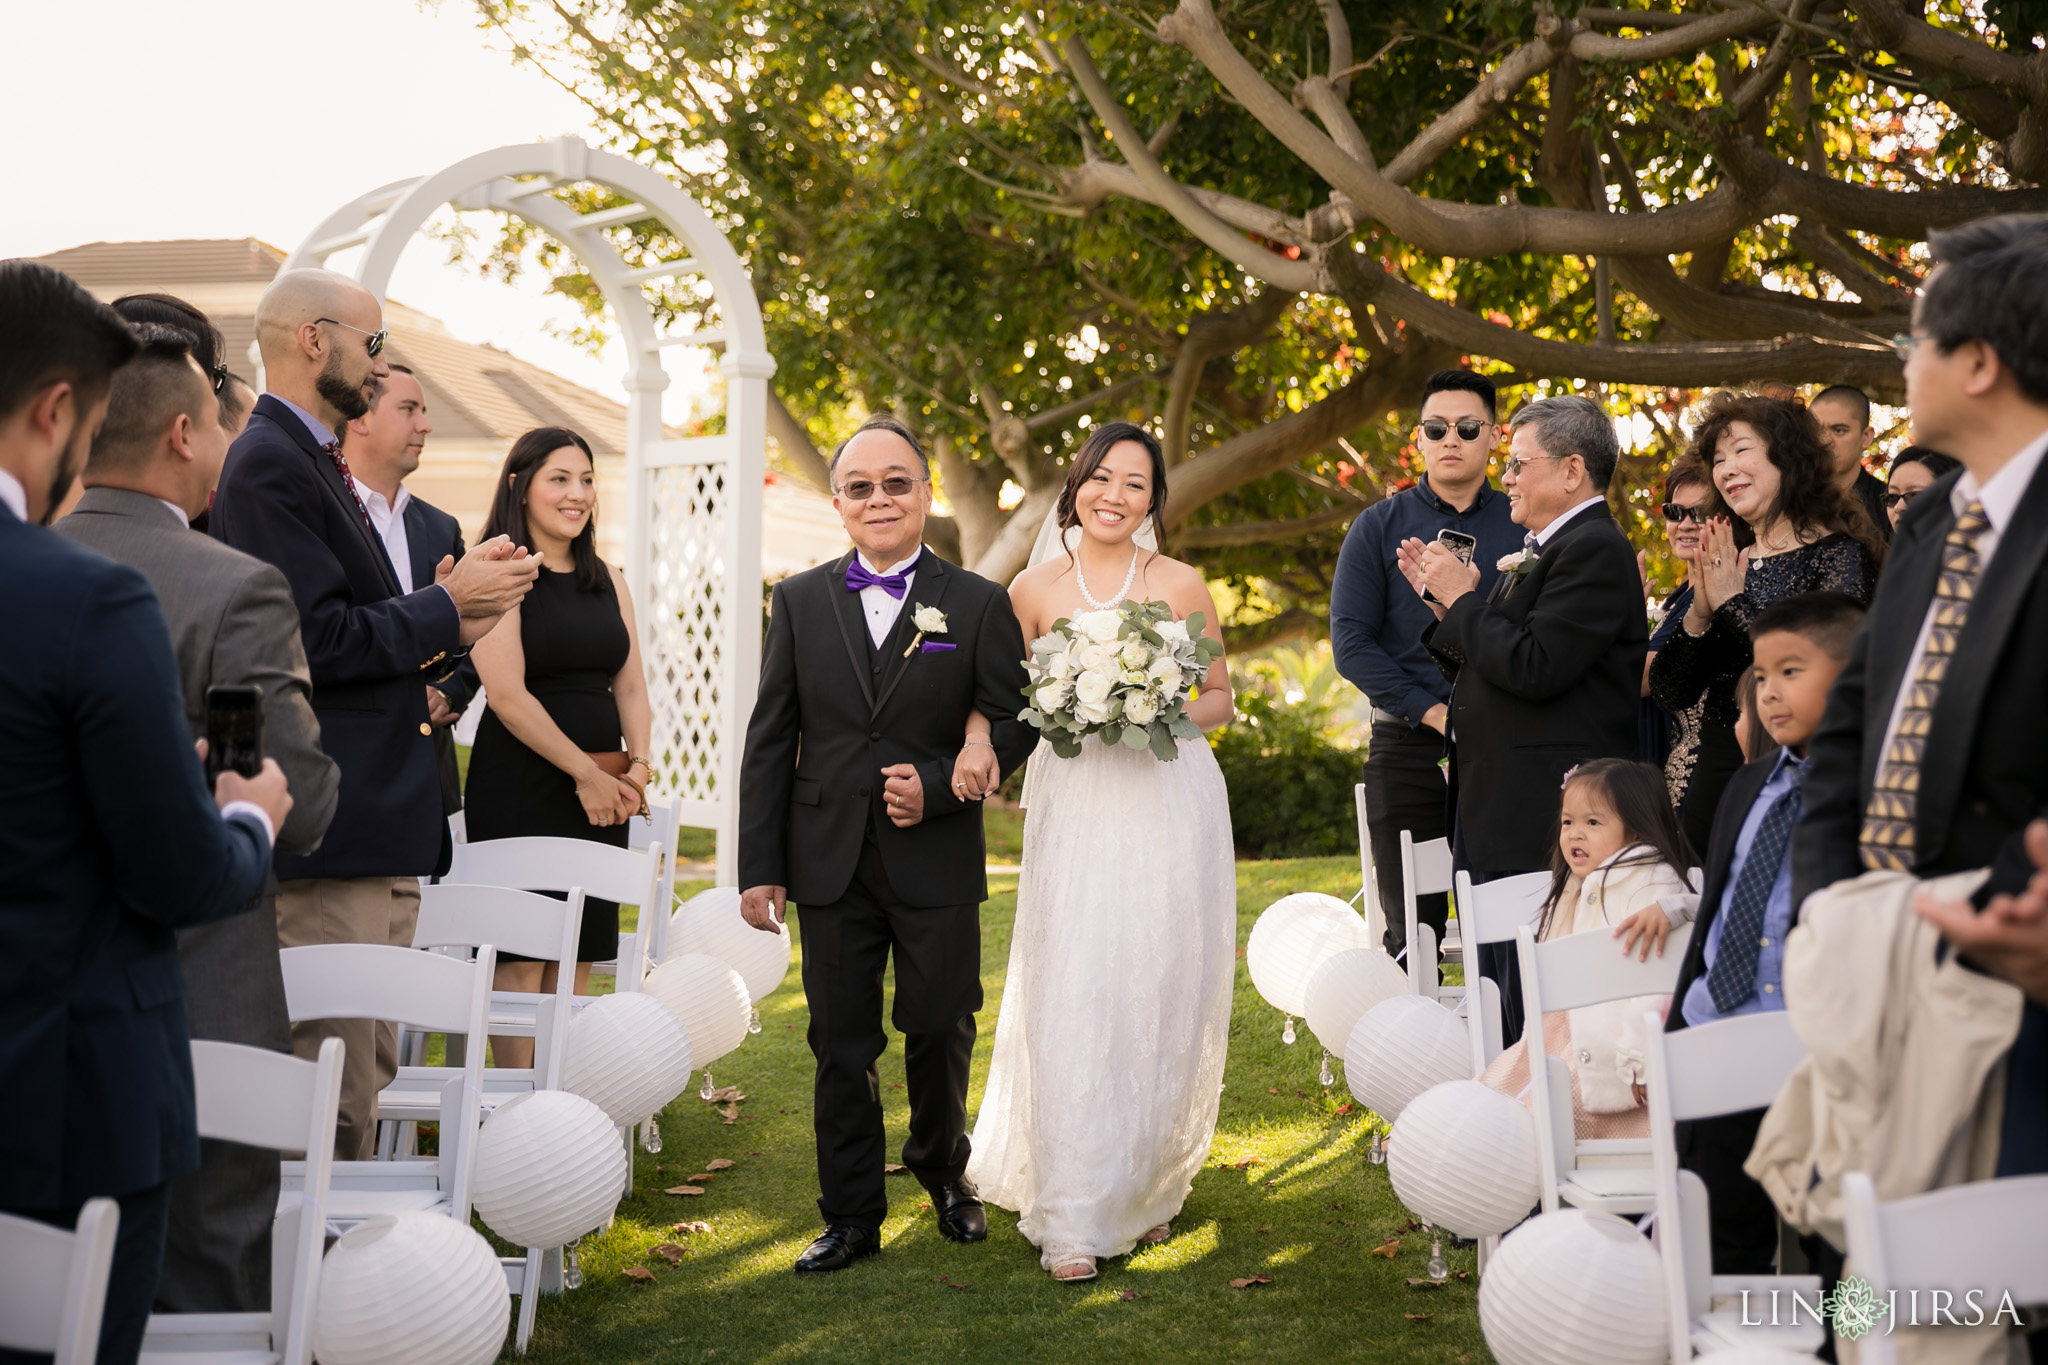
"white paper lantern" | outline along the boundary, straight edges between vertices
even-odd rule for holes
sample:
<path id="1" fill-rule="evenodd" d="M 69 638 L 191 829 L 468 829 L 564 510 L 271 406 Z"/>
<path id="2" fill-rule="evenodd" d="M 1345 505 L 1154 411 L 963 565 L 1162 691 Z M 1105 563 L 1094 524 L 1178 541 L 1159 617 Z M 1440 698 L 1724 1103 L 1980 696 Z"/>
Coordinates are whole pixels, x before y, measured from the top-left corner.
<path id="1" fill-rule="evenodd" d="M 1311 1031 L 1327 1050 L 1342 1055 L 1357 1021 L 1380 1002 L 1410 992 L 1408 976 L 1386 953 L 1374 948 L 1350 948 L 1330 956 L 1311 972 L 1304 993 L 1304 1017 Z"/>
<path id="2" fill-rule="evenodd" d="M 1459 1236 L 1475 1238 L 1500 1234 L 1525 1219 L 1541 1195 L 1538 1143 L 1533 1119 L 1521 1103 L 1475 1080 L 1455 1080 L 1433 1087 L 1410 1102 L 1394 1125 L 1387 1147 L 1388 1175 L 1396 1195 L 1414 1215 Z"/>
<path id="3" fill-rule="evenodd" d="M 706 1069 L 739 1046 L 749 1031 L 750 999 L 742 976 L 729 965 L 705 954 L 686 953 L 669 959 L 645 978 L 641 990 L 667 1006 L 680 1020 L 689 1037 L 695 1067 Z"/>
<path id="4" fill-rule="evenodd" d="M 629 1125 L 658 1112 L 687 1088 L 694 1063 L 688 1034 L 675 1014 L 661 1002 L 636 991 L 598 997 L 576 1014 L 569 1027 L 562 1088 L 595 1103 L 614 1124 Z"/>
<path id="5" fill-rule="evenodd" d="M 1247 968 L 1256 989 L 1269 1004 L 1291 1016 L 1305 1015 L 1307 983 L 1317 967 L 1337 952 L 1372 946 L 1367 925 L 1345 902 L 1321 893 L 1296 893 L 1278 900 L 1259 916 L 1249 936 L 1246 949 Z"/>
<path id="6" fill-rule="evenodd" d="M 1360 1017 L 1344 1046 L 1346 1080 L 1355 1099 L 1391 1122 L 1400 1116 L 1406 1105 L 1425 1091 L 1444 1082 L 1472 1076 L 1472 1062 L 1469 1036 L 1465 1023 L 1450 1009 L 1428 997 L 1403 993 L 1382 1001 Z"/>
<path id="7" fill-rule="evenodd" d="M 715 957 L 740 973 L 754 1007 L 783 982 L 791 959 L 791 938 L 785 925 L 773 933 L 753 928 L 740 915 L 741 891 L 736 887 L 718 887 L 704 891 L 678 907 L 671 916 L 665 951 L 667 960 L 690 952 Z"/>
<path id="8" fill-rule="evenodd" d="M 1504 1239 L 1480 1284 L 1479 1317 L 1487 1346 L 1500 1365 L 1659 1365 L 1667 1359 L 1667 1314 L 1658 1254 L 1633 1225 L 1613 1215 L 1571 1208 L 1534 1217 Z"/>
<path id="9" fill-rule="evenodd" d="M 616 1205 L 626 1181 L 628 1156 L 613 1121 L 593 1102 L 565 1091 L 536 1091 L 518 1095 L 500 1104 L 485 1122 L 477 1140 L 471 1196 L 477 1213 L 492 1231 L 518 1246 L 548 1248 L 567 1245 L 604 1224 Z"/>
<path id="10" fill-rule="evenodd" d="M 440 1214 L 414 1211 L 369 1219 L 344 1234 L 324 1255 L 312 1330 L 312 1350 L 322 1365 L 487 1365 L 499 1356 L 508 1333 L 510 1298 L 506 1275 L 492 1246 L 471 1227 Z"/>

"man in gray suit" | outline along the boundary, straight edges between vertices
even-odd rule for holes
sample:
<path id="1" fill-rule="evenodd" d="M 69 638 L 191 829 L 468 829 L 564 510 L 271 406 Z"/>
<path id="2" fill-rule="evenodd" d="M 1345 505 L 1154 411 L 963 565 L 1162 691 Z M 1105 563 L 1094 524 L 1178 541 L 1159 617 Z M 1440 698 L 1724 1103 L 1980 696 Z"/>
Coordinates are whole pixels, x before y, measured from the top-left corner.
<path id="1" fill-rule="evenodd" d="M 143 350 L 114 380 L 105 423 L 93 443 L 83 478 L 87 491 L 57 533 L 139 571 L 151 582 L 169 626 L 193 736 L 205 734 L 206 690 L 212 686 L 256 686 L 264 693 L 264 751 L 285 770 L 295 801 L 277 836 L 277 848 L 305 854 L 318 846 L 336 806 L 340 770 L 322 751 L 296 610 L 285 579 L 276 568 L 188 528 L 189 519 L 207 507 L 229 444 L 211 382 L 192 357 L 188 336 L 170 327 L 142 324 Z M 270 1304 L 270 1230 L 280 1184 L 276 1153 L 210 1140 L 202 1142 L 202 1168 L 173 1181 L 168 1245 L 156 1302 L 163 1310 L 185 1312 L 258 1311 Z M 178 932 L 191 1036 L 290 1051 L 291 1039 L 278 954 L 273 880 L 259 910 Z"/>

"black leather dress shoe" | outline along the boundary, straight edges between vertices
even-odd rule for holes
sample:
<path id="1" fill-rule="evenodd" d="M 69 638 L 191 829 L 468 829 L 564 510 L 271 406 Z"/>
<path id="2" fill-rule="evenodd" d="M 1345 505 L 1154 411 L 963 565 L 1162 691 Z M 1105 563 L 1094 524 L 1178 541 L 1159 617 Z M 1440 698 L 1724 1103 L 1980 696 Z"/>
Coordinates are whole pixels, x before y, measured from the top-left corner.
<path id="1" fill-rule="evenodd" d="M 835 1225 L 827 1228 L 794 1263 L 794 1272 L 798 1274 L 820 1274 L 841 1270 L 859 1259 L 877 1254 L 880 1249 L 878 1232 L 848 1225 Z"/>
<path id="2" fill-rule="evenodd" d="M 963 1180 L 954 1180 L 931 1191 L 931 1198 L 941 1233 L 951 1240 L 964 1243 L 978 1242 L 987 1239 L 987 1225 L 984 1204 Z"/>

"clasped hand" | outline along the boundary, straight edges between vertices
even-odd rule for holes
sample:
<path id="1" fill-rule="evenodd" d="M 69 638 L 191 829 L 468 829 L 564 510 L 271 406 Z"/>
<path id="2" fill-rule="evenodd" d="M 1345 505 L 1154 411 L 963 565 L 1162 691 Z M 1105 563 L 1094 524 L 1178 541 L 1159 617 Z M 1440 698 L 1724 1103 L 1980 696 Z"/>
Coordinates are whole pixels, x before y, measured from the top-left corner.
<path id="1" fill-rule="evenodd" d="M 2037 819 L 2030 824 L 2025 835 L 2026 850 L 2037 870 L 2019 895 L 1994 895 L 1981 912 L 1966 900 L 1940 901 L 1924 890 L 1916 894 L 1914 912 L 1939 929 L 1945 939 L 1985 972 L 2019 986 L 2035 1004 L 2048 1007 L 2048 820 Z"/>
<path id="2" fill-rule="evenodd" d="M 1440 620 L 1457 599 L 1476 590 L 1480 580 L 1480 571 L 1443 545 L 1411 537 L 1401 543 L 1397 550 L 1397 563 L 1403 574 Z"/>

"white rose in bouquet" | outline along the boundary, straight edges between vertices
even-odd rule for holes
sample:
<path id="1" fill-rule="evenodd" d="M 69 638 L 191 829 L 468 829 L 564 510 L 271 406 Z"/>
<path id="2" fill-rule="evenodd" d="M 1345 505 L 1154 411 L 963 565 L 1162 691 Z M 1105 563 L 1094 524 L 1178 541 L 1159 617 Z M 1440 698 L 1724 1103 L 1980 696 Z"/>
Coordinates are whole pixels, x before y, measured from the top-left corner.
<path id="1" fill-rule="evenodd" d="M 1066 706 L 1073 693 L 1073 687 L 1068 681 L 1056 680 L 1051 685 L 1041 688 L 1038 694 L 1039 706 L 1051 710 L 1058 710 Z"/>
<path id="2" fill-rule="evenodd" d="M 1104 724 L 1112 718 L 1112 704 L 1105 700 L 1098 702 L 1076 702 L 1075 713 L 1077 718 L 1087 724 L 1094 725 Z"/>
<path id="3" fill-rule="evenodd" d="M 1110 665 L 1116 652 L 1107 644 L 1091 643 L 1081 646 L 1073 656 L 1077 672 L 1102 672 Z"/>
<path id="4" fill-rule="evenodd" d="M 1153 630 L 1162 637 L 1171 645 L 1189 642 L 1190 638 L 1185 620 L 1171 619 L 1158 622 L 1152 626 Z"/>
<path id="5" fill-rule="evenodd" d="M 1126 699 L 1123 712 L 1125 719 L 1137 725 L 1148 725 L 1158 716 L 1160 708 L 1159 703 L 1150 692 L 1140 692 Z"/>
<path id="6" fill-rule="evenodd" d="M 1070 680 L 1078 670 L 1078 666 L 1070 650 L 1060 649 L 1048 656 L 1045 661 L 1045 674 L 1053 679 Z"/>
<path id="7" fill-rule="evenodd" d="M 1119 651 L 1119 659 L 1125 670 L 1144 670 L 1150 656 L 1150 651 L 1141 640 L 1132 640 L 1125 643 Z"/>
<path id="8" fill-rule="evenodd" d="M 1184 674 L 1183 664 L 1176 658 L 1171 656 L 1163 656 L 1152 665 L 1149 675 L 1156 687 L 1167 692 L 1177 691 L 1181 685 Z"/>
<path id="9" fill-rule="evenodd" d="M 1112 689 L 1112 679 L 1100 671 L 1083 671 L 1073 683 L 1073 695 L 1080 706 L 1091 707 L 1106 704 Z"/>
<path id="10" fill-rule="evenodd" d="M 1071 619 L 1071 626 L 1087 639 L 1098 644 L 1107 644 L 1117 639 L 1122 623 L 1122 616 L 1114 609 L 1080 614 Z"/>

